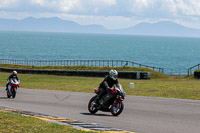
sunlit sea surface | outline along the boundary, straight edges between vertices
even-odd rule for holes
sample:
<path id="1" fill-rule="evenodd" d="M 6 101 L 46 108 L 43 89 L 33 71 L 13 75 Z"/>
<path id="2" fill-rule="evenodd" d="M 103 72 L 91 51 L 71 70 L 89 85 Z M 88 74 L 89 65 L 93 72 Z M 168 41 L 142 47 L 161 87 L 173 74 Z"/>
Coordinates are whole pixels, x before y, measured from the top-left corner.
<path id="1" fill-rule="evenodd" d="M 200 64 L 200 38 L 172 37 L 141 36 L 119 35 L 110 35 L 88 34 L 77 34 L 63 33 L 21 32 L 0 32 L 0 59 L 23 59 L 32 60 L 32 59 L 39 60 L 66 60 L 70 59 L 75 60 L 87 59 L 96 60 L 124 60 L 131 61 L 147 65 L 164 68 L 177 68 L 186 69 L 190 67 L 195 65 Z"/>

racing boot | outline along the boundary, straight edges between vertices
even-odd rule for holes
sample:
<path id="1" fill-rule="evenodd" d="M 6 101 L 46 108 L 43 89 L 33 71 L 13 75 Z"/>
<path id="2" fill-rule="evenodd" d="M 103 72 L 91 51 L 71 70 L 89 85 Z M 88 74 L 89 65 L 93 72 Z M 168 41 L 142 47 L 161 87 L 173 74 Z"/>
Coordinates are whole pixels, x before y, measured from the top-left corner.
<path id="1" fill-rule="evenodd" d="M 99 98 L 97 97 L 94 102 L 96 106 L 97 105 L 98 107 L 99 103 Z"/>
<path id="2" fill-rule="evenodd" d="M 8 88 L 8 84 L 6 84 L 6 89 L 5 89 L 7 92 Z"/>
<path id="3" fill-rule="evenodd" d="M 100 101 L 98 96 L 95 100 L 95 104 L 98 110 L 99 108 L 100 110 L 101 106 Z"/>

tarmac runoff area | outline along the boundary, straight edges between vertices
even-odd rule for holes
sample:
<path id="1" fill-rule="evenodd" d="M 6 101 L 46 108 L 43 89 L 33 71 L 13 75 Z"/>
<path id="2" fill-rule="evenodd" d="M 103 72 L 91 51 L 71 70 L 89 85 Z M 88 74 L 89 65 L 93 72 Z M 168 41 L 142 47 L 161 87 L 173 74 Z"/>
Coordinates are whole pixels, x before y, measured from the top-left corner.
<path id="1" fill-rule="evenodd" d="M 94 115 L 88 112 L 88 102 L 94 95 L 93 93 L 75 92 L 59 91 L 51 90 L 29 89 L 20 88 L 15 99 L 8 99 L 6 95 L 5 87 L 0 87 L 0 107 L 7 107 L 3 109 L 9 109 L 18 110 L 18 112 L 33 112 L 28 114 L 32 117 L 35 111 L 35 117 L 40 116 L 40 118 L 50 117 L 54 119 L 48 119 L 49 121 L 53 121 L 55 122 L 55 118 L 62 118 L 62 120 L 56 122 L 60 122 L 65 125 L 69 124 L 68 119 L 73 120 L 77 120 L 70 124 L 74 127 L 78 125 L 77 129 L 78 128 L 83 129 L 91 129 L 101 131 L 103 130 L 109 132 L 110 128 L 122 133 L 129 131 L 140 133 L 200 133 L 200 100 L 183 99 L 169 98 L 153 97 L 137 96 L 127 95 L 124 101 L 125 108 L 121 114 L 117 117 L 112 116 L 111 112 L 102 112 L 100 111 L 95 114 Z M 46 115 L 40 115 L 42 114 L 48 114 Z M 61 122 L 65 120 L 65 122 Z M 115 130 L 120 129 L 122 130 Z"/>
<path id="2" fill-rule="evenodd" d="M 49 122 L 56 123 L 62 125 L 72 126 L 73 128 L 85 131 L 100 131 L 104 133 L 134 133 L 136 132 L 127 131 L 115 128 L 109 127 L 104 126 L 96 123 L 86 123 L 75 120 L 64 118 L 53 116 L 48 115 L 40 113 L 33 112 L 27 111 L 17 110 L 0 106 L 0 111 L 8 112 L 17 113 L 21 114 L 25 116 L 32 117 Z"/>

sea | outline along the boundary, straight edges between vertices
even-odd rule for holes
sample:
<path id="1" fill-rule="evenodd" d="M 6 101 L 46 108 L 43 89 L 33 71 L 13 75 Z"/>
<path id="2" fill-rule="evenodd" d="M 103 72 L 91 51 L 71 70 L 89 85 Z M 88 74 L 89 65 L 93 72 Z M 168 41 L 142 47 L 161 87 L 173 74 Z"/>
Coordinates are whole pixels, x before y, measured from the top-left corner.
<path id="1" fill-rule="evenodd" d="M 173 69 L 187 69 L 195 65 L 200 64 L 200 38 L 178 37 L 147 36 L 121 35 L 97 34 L 89 34 L 67 33 L 58 33 L 36 32 L 24 32 L 0 31 L 0 59 L 7 59 L 40 60 L 121 60 L 130 61 L 146 65 L 157 67 Z"/>

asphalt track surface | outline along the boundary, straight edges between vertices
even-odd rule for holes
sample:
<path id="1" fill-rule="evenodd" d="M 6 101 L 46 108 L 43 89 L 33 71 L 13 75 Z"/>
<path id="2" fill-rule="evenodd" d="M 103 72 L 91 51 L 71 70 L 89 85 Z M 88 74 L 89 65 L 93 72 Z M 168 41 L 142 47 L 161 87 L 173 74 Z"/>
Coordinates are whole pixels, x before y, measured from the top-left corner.
<path id="1" fill-rule="evenodd" d="M 94 115 L 92 115 L 88 112 L 87 105 L 90 98 L 95 95 L 92 93 L 71 92 L 63 91 L 41 90 L 37 89 L 26 89 L 20 88 L 15 99 L 7 99 L 6 94 L 5 88 L 0 87 L 0 106 L 16 109 L 35 112 L 42 113 L 55 116 L 67 118 L 89 123 L 96 123 L 107 126 L 120 129 L 141 133 L 200 133 L 200 100 L 174 99 L 176 98 L 157 98 L 153 97 L 133 96 L 127 96 L 124 102 L 125 108 L 121 115 L 117 117 L 112 116 L 110 112 L 98 112 Z"/>

